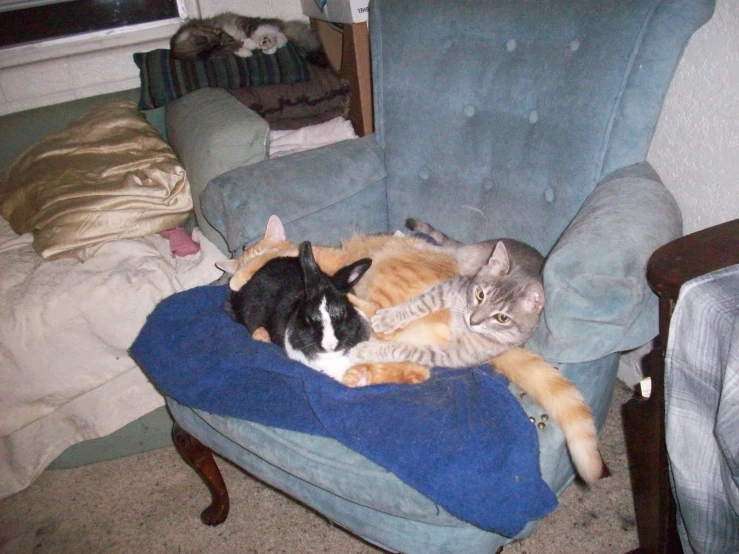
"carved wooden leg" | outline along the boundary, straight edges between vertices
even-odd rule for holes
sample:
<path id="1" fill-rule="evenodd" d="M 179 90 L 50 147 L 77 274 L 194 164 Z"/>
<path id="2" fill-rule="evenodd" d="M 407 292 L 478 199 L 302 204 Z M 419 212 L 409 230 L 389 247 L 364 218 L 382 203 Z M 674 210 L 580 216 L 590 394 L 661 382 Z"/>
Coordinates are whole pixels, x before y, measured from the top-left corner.
<path id="1" fill-rule="evenodd" d="M 203 480 L 211 492 L 212 502 L 201 514 L 201 520 L 208 525 L 215 526 L 224 522 L 228 515 L 230 505 L 228 492 L 219 469 L 213 457 L 212 451 L 183 429 L 175 421 L 172 432 L 173 441 L 177 450 L 182 457 L 196 472 Z"/>

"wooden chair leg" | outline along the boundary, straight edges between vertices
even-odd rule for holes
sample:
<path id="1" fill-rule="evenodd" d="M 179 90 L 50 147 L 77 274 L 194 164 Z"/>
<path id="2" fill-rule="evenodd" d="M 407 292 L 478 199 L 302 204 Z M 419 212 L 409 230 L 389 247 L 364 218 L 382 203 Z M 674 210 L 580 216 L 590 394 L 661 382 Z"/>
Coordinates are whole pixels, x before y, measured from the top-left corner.
<path id="1" fill-rule="evenodd" d="M 228 515 L 230 504 L 228 493 L 221 473 L 213 457 L 212 451 L 182 428 L 175 421 L 172 432 L 173 441 L 179 454 L 195 471 L 204 481 L 211 493 L 212 500 L 210 505 L 201 512 L 201 519 L 206 525 L 215 526 L 224 522 Z"/>

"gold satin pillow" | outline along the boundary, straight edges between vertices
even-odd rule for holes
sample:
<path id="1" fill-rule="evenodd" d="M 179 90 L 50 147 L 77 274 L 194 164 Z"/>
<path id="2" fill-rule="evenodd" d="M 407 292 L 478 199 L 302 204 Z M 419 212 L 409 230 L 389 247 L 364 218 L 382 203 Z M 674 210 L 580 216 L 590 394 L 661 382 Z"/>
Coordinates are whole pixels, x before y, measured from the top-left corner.
<path id="1" fill-rule="evenodd" d="M 63 131 L 46 137 L 19 154 L 7 168 L 3 177 L 3 191 L 0 195 L 0 214 L 9 222 L 16 233 L 34 232 L 34 249 L 45 258 L 75 257 L 83 261 L 91 257 L 104 242 L 126 238 L 137 238 L 183 225 L 193 207 L 189 184 L 183 167 L 173 152 L 132 101 L 123 100 L 106 103 L 92 109 L 75 120 Z"/>

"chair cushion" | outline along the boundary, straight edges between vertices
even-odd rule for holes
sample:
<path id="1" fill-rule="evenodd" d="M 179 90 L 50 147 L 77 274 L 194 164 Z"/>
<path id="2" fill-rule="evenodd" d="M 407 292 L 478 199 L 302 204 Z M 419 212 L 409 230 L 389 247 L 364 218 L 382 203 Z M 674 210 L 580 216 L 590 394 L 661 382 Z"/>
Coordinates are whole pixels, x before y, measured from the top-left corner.
<path id="1" fill-rule="evenodd" d="M 269 135 L 269 126 L 261 117 L 241 104 L 223 88 L 206 88 L 192 92 L 170 103 L 166 108 L 167 132 L 172 147 L 182 161 L 190 181 L 196 221 L 205 236 L 223 252 L 229 253 L 222 234 L 212 226 L 209 219 L 203 216 L 202 205 L 202 194 L 210 180 L 226 172 L 264 160 L 267 156 Z"/>
<path id="2" fill-rule="evenodd" d="M 430 379 L 418 385 L 384 385 L 351 389 L 286 357 L 283 350 L 274 345 L 253 341 L 242 326 L 232 321 L 222 308 L 229 291 L 228 287 L 203 287 L 167 298 L 152 313 L 130 351 L 152 380 L 165 394 L 193 408 L 304 433 L 332 437 L 384 467 L 453 514 L 481 528 L 508 536 L 516 536 L 530 520 L 542 517 L 556 506 L 556 498 L 542 479 L 540 470 L 536 429 L 507 388 L 507 381 L 488 366 L 467 370 L 435 370 Z"/>
<path id="3" fill-rule="evenodd" d="M 543 272 L 547 305 L 536 333 L 527 343 L 528 347 L 557 362 L 579 362 L 597 359 L 612 352 L 638 348 L 658 334 L 658 298 L 649 287 L 645 277 L 648 260 L 656 249 L 681 235 L 681 215 L 677 203 L 648 163 L 644 162 L 618 170 L 604 179 L 590 196 L 549 254 Z"/>
<path id="4" fill-rule="evenodd" d="M 265 224 L 271 214 L 279 214 L 290 236 L 323 244 L 338 243 L 347 237 L 349 228 L 368 233 L 387 232 L 387 207 L 384 183 L 385 171 L 382 154 L 373 134 L 358 139 L 343 141 L 319 148 L 242 167 L 221 175 L 210 182 L 200 197 L 203 213 L 212 226 L 222 232 L 231 252 L 237 251 L 248 242 L 262 236 Z"/>
<path id="5" fill-rule="evenodd" d="M 140 71 L 141 82 L 140 109 L 149 109 L 167 105 L 171 101 L 197 89 L 208 87 L 233 88 L 306 81 L 310 78 L 306 62 L 289 42 L 272 55 L 267 55 L 257 50 L 251 57 L 243 58 L 234 55 L 214 60 L 204 60 L 188 61 L 173 58 L 169 49 L 157 49 L 144 53 L 134 53 L 133 58 Z"/>

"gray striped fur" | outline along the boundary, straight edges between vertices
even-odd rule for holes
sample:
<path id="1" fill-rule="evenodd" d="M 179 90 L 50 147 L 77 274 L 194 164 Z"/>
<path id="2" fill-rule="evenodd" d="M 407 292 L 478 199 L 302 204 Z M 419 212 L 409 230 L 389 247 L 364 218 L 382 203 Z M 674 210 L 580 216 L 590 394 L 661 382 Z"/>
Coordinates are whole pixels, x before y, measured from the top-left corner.
<path id="1" fill-rule="evenodd" d="M 510 239 L 496 239 L 465 246 L 425 223 L 408 219 L 407 227 L 428 234 L 457 259 L 462 275 L 435 285 L 420 295 L 395 307 L 379 310 L 372 319 L 373 329 L 379 333 L 389 333 L 435 311 L 449 308 L 451 315 L 451 341 L 447 346 L 430 345 L 420 346 L 394 341 L 372 341 L 358 344 L 351 352 L 354 361 L 372 362 L 395 361 L 412 361 L 422 365 L 458 368 L 479 365 L 513 347 L 520 346 L 532 335 L 538 324 L 544 305 L 544 291 L 540 276 L 544 257 L 529 245 Z"/>

